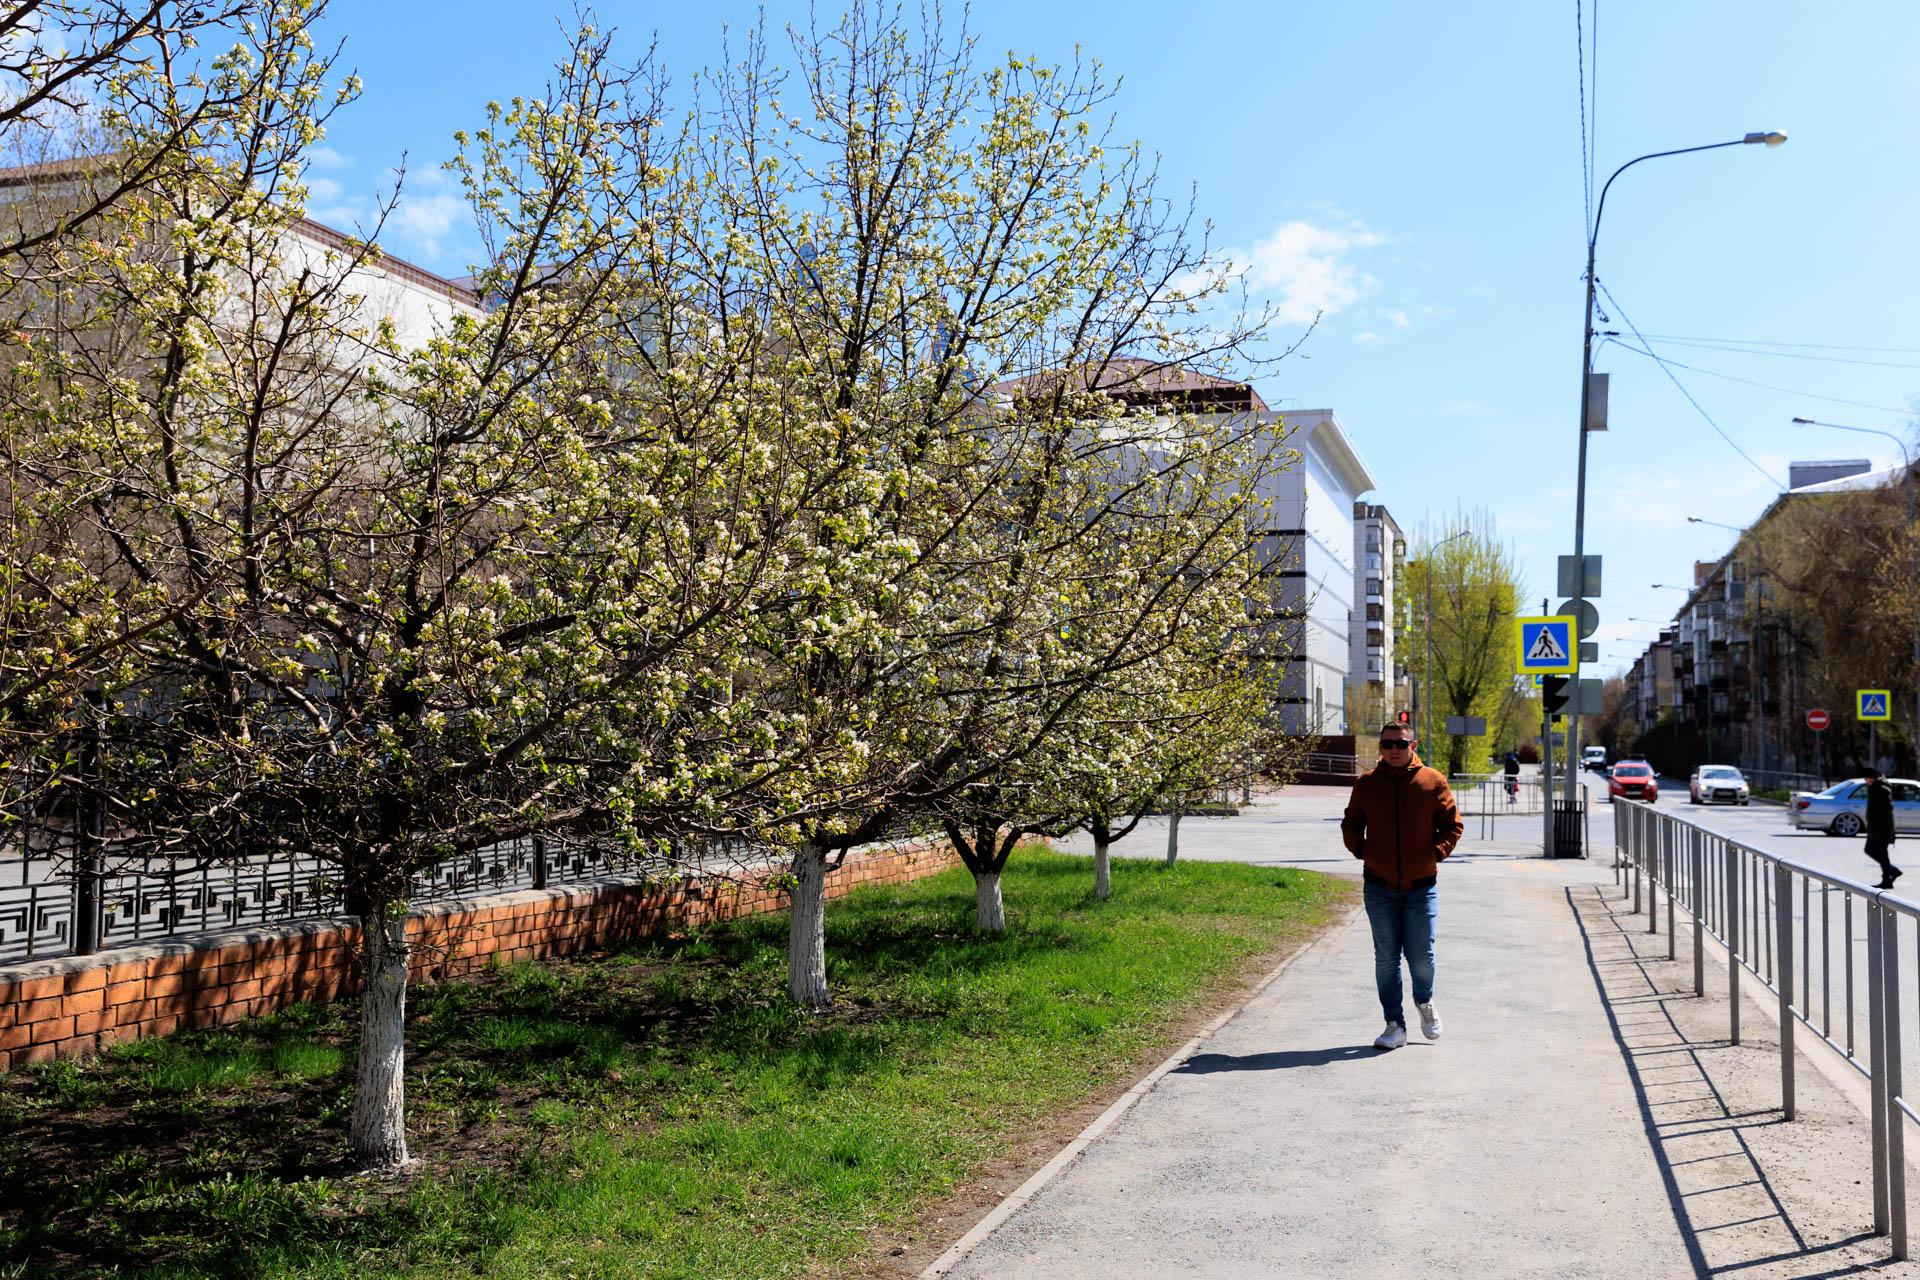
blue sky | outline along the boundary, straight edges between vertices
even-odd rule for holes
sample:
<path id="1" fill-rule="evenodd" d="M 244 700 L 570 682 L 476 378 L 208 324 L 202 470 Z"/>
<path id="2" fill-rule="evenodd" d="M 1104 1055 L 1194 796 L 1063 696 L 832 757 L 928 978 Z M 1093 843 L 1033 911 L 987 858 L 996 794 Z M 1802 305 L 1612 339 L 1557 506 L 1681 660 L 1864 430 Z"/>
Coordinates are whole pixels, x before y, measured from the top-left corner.
<path id="1" fill-rule="evenodd" d="M 1249 250 L 1268 297 L 1296 318 L 1323 313 L 1312 340 L 1259 384 L 1276 407 L 1334 407 L 1378 479 L 1374 497 L 1411 528 L 1460 508 L 1490 510 L 1538 597 L 1552 590 L 1554 555 L 1571 549 L 1585 222 L 1574 0 L 1368 4 L 1038 4 L 989 0 L 970 12 L 983 46 L 1070 60 L 1077 46 L 1122 78 L 1117 130 L 1160 154 L 1165 176 L 1193 184 L 1221 243 Z M 1724 343 L 1771 342 L 1770 353 L 1658 344 L 1687 390 L 1754 462 L 1723 441 L 1652 360 L 1609 346 L 1595 362 L 1612 376 L 1612 430 L 1592 440 L 1587 550 L 1606 556 L 1601 669 L 1621 668 L 1651 635 L 1682 597 L 1649 584 L 1687 581 L 1692 560 L 1720 555 L 1733 535 L 1685 517 L 1742 525 L 1767 504 L 1794 458 L 1897 458 L 1887 440 L 1789 426 L 1796 414 L 1912 434 L 1910 405 L 1920 390 L 1920 276 L 1912 239 L 1920 142 L 1920 24 L 1905 4 L 1602 2 L 1596 80 L 1586 86 L 1599 180 L 1632 156 L 1778 128 L 1792 141 L 1650 162 L 1623 176 L 1609 199 L 1596 273 L 1619 302 L 1609 328 Z M 490 99 L 536 90 L 561 42 L 557 5 L 335 0 L 327 21 L 368 88 L 330 129 L 314 211 L 344 218 L 407 152 L 411 193 L 388 237 L 390 250 L 451 276 L 464 273 L 474 242 L 455 190 L 433 170 Z M 698 7 L 605 3 L 598 14 L 636 52 L 652 37 L 679 83 L 720 56 L 723 26 L 751 24 L 757 5 L 714 0 Z M 805 18 L 805 6 L 768 2 L 770 25 Z"/>

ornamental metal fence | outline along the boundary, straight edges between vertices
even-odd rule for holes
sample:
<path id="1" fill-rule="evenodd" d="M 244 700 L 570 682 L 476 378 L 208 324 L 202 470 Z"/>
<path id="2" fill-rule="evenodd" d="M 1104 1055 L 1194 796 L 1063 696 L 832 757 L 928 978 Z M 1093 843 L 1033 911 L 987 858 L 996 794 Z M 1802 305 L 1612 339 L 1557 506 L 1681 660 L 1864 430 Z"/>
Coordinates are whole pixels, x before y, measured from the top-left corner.
<path id="1" fill-rule="evenodd" d="M 1615 878 L 1636 913 L 1645 910 L 1648 934 L 1657 934 L 1664 913 L 1668 959 L 1677 959 L 1680 929 L 1689 931 L 1694 992 L 1704 996 L 1708 986 L 1706 940 L 1711 936 L 1724 951 L 1730 1042 L 1742 1041 L 1740 998 L 1745 981 L 1752 980 L 1778 1002 L 1782 1107 L 1786 1120 L 1795 1118 L 1795 1054 L 1801 1028 L 1823 1049 L 1865 1077 L 1871 1090 L 1874 1231 L 1891 1236 L 1895 1257 L 1909 1257 L 1904 1148 L 1906 1120 L 1920 1121 L 1919 1100 L 1906 1094 L 1903 1062 L 1920 1027 L 1920 1006 L 1912 1023 L 1903 1025 L 1902 1002 L 1920 1001 L 1920 906 L 1886 891 L 1761 850 L 1638 802 L 1620 801 L 1615 810 Z"/>
<path id="2" fill-rule="evenodd" d="M 339 867 L 317 857 L 276 855 L 207 859 L 116 854 L 111 841 L 79 819 L 18 811 L 0 851 L 0 966 L 66 955 L 94 954 L 161 938 L 251 926 L 335 917 L 346 913 Z M 502 842 L 446 860 L 412 877 L 406 897 L 413 904 L 519 889 L 537 889 L 617 875 L 663 875 L 695 866 L 706 871 L 744 865 L 754 851 L 728 843 L 673 844 L 665 853 L 640 853 L 616 839 L 559 839 L 536 835 Z"/>

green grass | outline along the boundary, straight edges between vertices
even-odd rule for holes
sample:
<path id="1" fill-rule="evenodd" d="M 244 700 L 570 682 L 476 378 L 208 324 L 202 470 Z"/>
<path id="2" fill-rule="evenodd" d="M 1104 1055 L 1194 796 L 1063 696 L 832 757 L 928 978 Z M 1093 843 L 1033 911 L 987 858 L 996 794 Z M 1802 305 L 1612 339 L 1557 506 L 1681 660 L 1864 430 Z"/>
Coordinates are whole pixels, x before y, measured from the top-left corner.
<path id="1" fill-rule="evenodd" d="M 1112 901 L 1093 901 L 1087 862 L 1023 849 L 1005 874 L 1010 931 L 1000 939 L 974 933 L 971 879 L 959 871 L 898 889 L 866 889 L 829 906 L 828 952 L 836 1009 L 805 1016 L 784 1000 L 784 916 L 752 920 L 578 960 L 497 969 L 481 980 L 414 991 L 409 1035 L 411 1132 L 426 1171 L 401 1185 L 347 1177 L 343 1132 L 352 1076 L 352 1006 L 301 1007 L 238 1027 L 140 1043 L 83 1063 L 58 1064 L 0 1082 L 0 1274 L 319 1277 L 414 1276 L 753 1278 L 834 1274 L 881 1226 L 899 1229 L 1052 1117 L 1114 1089 L 1174 1042 L 1209 996 L 1242 980 L 1249 960 L 1297 943 L 1337 912 L 1351 888 L 1298 871 L 1234 865 L 1116 861 Z"/>

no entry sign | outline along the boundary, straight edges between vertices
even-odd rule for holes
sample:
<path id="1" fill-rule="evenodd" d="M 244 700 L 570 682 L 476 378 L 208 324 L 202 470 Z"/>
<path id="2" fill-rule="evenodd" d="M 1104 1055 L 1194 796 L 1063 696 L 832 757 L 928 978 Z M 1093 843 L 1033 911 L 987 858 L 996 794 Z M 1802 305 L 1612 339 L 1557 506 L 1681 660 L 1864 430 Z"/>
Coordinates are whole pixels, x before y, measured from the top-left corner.
<path id="1" fill-rule="evenodd" d="M 1806 715 L 1806 721 L 1809 728 L 1814 731 L 1823 731 L 1830 726 L 1830 715 L 1825 709 L 1810 709 Z"/>

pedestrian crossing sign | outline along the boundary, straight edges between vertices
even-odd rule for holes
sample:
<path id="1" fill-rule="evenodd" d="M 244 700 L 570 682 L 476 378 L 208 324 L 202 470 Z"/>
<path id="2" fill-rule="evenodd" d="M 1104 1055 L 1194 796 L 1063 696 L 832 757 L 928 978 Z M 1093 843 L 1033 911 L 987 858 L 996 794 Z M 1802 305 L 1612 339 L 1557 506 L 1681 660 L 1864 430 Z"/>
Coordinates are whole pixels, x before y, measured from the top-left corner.
<path id="1" fill-rule="evenodd" d="M 1878 689 L 1876 690 L 1858 690 L 1856 694 L 1857 706 L 1856 705 L 1857 719 L 1861 721 L 1889 721 L 1891 717 L 1890 690 Z"/>
<path id="2" fill-rule="evenodd" d="M 1517 617 L 1518 639 L 1518 671 L 1522 674 L 1572 674 L 1578 671 L 1577 649 L 1574 641 L 1576 620 L 1568 616 Z"/>

